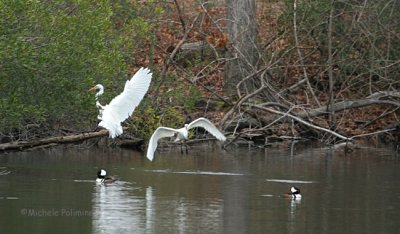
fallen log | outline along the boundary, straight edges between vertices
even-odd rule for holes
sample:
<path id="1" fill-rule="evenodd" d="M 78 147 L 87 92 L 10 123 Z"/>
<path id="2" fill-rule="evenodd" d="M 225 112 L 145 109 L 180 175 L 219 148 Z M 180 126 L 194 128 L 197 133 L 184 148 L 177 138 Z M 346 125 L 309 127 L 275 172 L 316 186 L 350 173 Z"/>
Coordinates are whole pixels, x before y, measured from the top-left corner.
<path id="1" fill-rule="evenodd" d="M 388 105 L 392 105 L 398 107 L 400 107 L 400 103 L 398 102 L 387 100 L 383 100 L 372 98 L 366 98 L 368 99 L 349 100 L 338 102 L 334 104 L 332 108 L 336 112 L 347 110 L 355 108 L 359 108 L 371 105 L 377 104 Z M 301 118 L 311 117 L 315 117 L 321 115 L 326 115 L 330 112 L 326 111 L 328 110 L 327 106 L 323 106 L 312 110 L 300 112 L 295 115 Z"/>
<path id="2" fill-rule="evenodd" d="M 23 150 L 23 149 L 36 147 L 44 145 L 55 144 L 63 144 L 77 142 L 93 138 L 99 137 L 108 136 L 108 131 L 104 129 L 101 130 L 97 132 L 80 133 L 82 134 L 53 137 L 32 141 L 19 141 L 7 143 L 0 144 L 0 151 L 15 150 Z"/>

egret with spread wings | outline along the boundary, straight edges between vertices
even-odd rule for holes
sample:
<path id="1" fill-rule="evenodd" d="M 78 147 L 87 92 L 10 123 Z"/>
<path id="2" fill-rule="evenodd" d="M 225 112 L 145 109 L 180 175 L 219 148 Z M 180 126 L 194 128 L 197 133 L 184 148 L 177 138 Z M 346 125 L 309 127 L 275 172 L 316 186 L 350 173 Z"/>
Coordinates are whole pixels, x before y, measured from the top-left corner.
<path id="1" fill-rule="evenodd" d="M 132 78 L 125 83 L 124 91 L 113 99 L 109 104 L 104 106 L 99 103 L 98 97 L 104 93 L 104 87 L 100 84 L 98 84 L 89 90 L 96 90 L 97 92 L 95 96 L 96 98 L 96 105 L 99 110 L 98 118 L 100 121 L 99 126 L 106 128 L 109 132 L 109 136 L 112 138 L 116 137 L 122 134 L 123 130 L 121 124 L 124 121 L 129 117 L 130 117 L 135 109 L 139 104 L 148 90 L 151 82 L 152 75 L 151 71 L 147 68 L 140 68 Z"/>
<path id="2" fill-rule="evenodd" d="M 215 125 L 211 123 L 208 119 L 204 118 L 199 118 L 186 125 L 183 128 L 177 129 L 165 127 L 158 127 L 151 137 L 149 143 L 146 157 L 151 161 L 152 161 L 154 157 L 154 153 L 157 147 L 158 140 L 162 138 L 175 136 L 175 133 L 177 137 L 175 141 L 184 141 L 188 139 L 188 130 L 198 127 L 204 128 L 206 130 L 219 140 L 224 142 L 227 138 L 221 133 Z M 182 152 L 182 147 L 181 150 Z"/>

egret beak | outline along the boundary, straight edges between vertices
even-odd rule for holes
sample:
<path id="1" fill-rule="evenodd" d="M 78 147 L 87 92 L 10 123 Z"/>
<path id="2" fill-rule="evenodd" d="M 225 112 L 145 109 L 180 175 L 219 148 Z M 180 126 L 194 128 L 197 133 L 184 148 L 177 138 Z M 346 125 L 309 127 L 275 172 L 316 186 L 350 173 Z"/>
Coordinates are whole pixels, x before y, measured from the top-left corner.
<path id="1" fill-rule="evenodd" d="M 90 92 L 96 91 L 96 86 L 95 86 L 91 88 L 87 91 Z"/>

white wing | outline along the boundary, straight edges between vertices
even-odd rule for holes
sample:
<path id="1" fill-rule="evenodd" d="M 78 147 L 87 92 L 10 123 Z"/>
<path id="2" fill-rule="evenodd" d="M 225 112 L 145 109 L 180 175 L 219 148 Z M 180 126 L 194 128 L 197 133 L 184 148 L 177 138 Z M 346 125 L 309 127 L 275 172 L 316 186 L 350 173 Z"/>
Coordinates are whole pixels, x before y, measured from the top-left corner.
<path id="1" fill-rule="evenodd" d="M 151 82 L 152 75 L 151 71 L 147 68 L 140 68 L 140 70 L 129 80 L 125 83 L 124 91 L 113 99 L 108 105 L 104 106 L 104 110 L 102 112 L 102 120 L 99 125 L 109 130 L 110 136 L 112 138 L 122 134 L 122 128 L 121 123 L 128 118 L 139 104 L 147 92 Z"/>
<path id="2" fill-rule="evenodd" d="M 205 118 L 198 118 L 190 123 L 188 126 L 188 130 L 197 127 L 201 127 L 205 129 L 220 141 L 225 141 L 226 139 L 226 137 L 220 132 L 218 128 L 207 119 Z"/>
<path id="3" fill-rule="evenodd" d="M 152 161 L 154 157 L 154 153 L 157 147 L 158 140 L 162 138 L 175 136 L 174 135 L 179 132 L 176 129 L 164 127 L 158 127 L 151 137 L 149 141 L 148 149 L 147 151 L 147 155 L 146 155 L 149 160 Z"/>

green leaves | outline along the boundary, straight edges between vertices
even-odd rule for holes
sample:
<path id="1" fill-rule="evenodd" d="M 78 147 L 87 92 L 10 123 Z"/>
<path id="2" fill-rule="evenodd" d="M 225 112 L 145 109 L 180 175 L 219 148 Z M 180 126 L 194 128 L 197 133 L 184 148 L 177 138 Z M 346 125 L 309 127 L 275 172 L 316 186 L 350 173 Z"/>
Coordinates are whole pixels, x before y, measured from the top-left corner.
<path id="1" fill-rule="evenodd" d="M 157 110 L 150 106 L 146 105 L 140 105 L 143 107 L 136 111 L 132 117 L 132 122 L 130 125 L 130 129 L 132 134 L 137 137 L 145 139 L 149 139 L 154 132 L 159 126 L 163 126 L 175 128 L 181 128 L 184 123 L 184 119 L 178 111 L 172 107 L 166 107 L 161 110 Z"/>
<path id="2" fill-rule="evenodd" d="M 127 66 L 126 59 L 132 52 L 130 46 L 125 44 L 130 38 L 132 28 L 125 27 L 118 31 L 113 28 L 114 23 L 112 17 L 114 13 L 110 1 L 102 0 L 94 1 L 84 0 L 80 1 L 76 0 L 64 1 L 59 0 L 51 1 L 36 0 L 14 1 L 0 0 L 0 61 L 0 116 L 2 120 L 0 124 L 0 132 L 33 123 L 60 121 L 77 126 L 87 126 L 88 121 L 95 119 L 97 110 L 94 104 L 94 96 L 88 93 L 87 89 L 96 83 L 111 84 L 115 82 L 123 86 L 126 76 Z M 110 95 L 116 96 L 112 89 L 107 89 Z M 123 12 L 119 17 L 127 17 Z"/>

